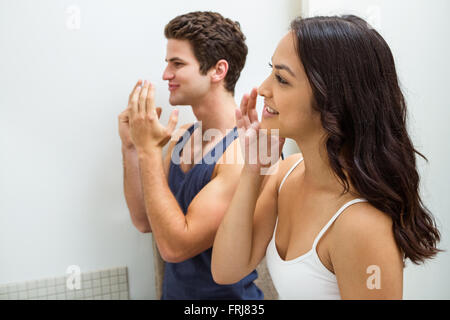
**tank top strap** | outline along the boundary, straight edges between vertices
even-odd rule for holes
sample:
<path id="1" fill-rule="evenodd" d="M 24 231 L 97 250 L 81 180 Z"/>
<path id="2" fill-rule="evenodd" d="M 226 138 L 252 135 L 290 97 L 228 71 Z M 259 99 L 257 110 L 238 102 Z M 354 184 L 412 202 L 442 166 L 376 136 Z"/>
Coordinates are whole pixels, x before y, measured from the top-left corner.
<path id="1" fill-rule="evenodd" d="M 363 202 L 367 202 L 367 199 L 358 198 L 350 201 L 344 204 L 328 222 L 321 230 L 315 239 L 313 245 L 313 247 L 314 251 L 319 241 L 323 235 L 344 210 L 350 206 L 357 203 Z"/>
<path id="2" fill-rule="evenodd" d="M 176 144 L 178 150 L 178 156 L 180 156 L 181 151 L 189 139 L 193 132 L 198 126 L 198 122 L 196 122 L 190 126 L 182 135 L 179 139 Z"/>
<path id="3" fill-rule="evenodd" d="M 281 189 L 282 186 L 287 178 L 290 174 L 298 165 L 299 164 L 303 161 L 303 157 L 301 157 L 289 170 L 285 175 L 282 180 L 279 187 L 278 192 L 279 193 Z"/>

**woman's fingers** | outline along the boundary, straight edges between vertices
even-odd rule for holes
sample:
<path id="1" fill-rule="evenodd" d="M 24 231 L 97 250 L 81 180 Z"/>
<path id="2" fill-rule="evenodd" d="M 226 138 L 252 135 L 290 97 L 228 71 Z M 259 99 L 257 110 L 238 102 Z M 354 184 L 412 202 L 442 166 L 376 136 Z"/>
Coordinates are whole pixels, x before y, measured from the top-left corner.
<path id="1" fill-rule="evenodd" d="M 249 96 L 248 94 L 244 94 L 243 99 L 242 97 L 241 102 L 240 109 L 242 116 L 246 115 L 247 111 L 247 107 Z"/>
<path id="2" fill-rule="evenodd" d="M 235 114 L 237 127 L 239 129 L 244 129 L 245 131 L 245 125 L 243 119 L 242 113 L 240 109 L 236 108 L 235 110 Z"/>
<path id="3" fill-rule="evenodd" d="M 240 111 L 241 111 L 243 122 L 243 126 L 246 130 L 250 125 L 250 120 L 249 120 L 247 112 L 248 108 L 249 95 L 245 93 L 241 101 Z"/>
<path id="4" fill-rule="evenodd" d="M 255 88 L 253 88 L 250 94 L 247 106 L 247 114 L 249 118 L 249 121 L 252 123 L 259 120 L 258 119 L 256 109 L 257 93 L 257 89 Z"/>

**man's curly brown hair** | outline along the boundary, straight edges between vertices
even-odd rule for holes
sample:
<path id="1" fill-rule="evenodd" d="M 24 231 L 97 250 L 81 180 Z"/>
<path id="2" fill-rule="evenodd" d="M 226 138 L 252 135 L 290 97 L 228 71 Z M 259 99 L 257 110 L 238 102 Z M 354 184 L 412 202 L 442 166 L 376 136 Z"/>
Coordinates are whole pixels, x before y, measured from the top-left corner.
<path id="1" fill-rule="evenodd" d="M 221 58 L 228 62 L 229 68 L 225 80 L 225 89 L 234 95 L 234 91 L 236 83 L 245 64 L 248 49 L 245 43 L 245 37 L 240 28 L 240 24 L 237 22 L 224 17 L 218 13 L 207 11 L 197 11 L 178 16 L 171 20 L 166 26 L 164 31 L 166 39 L 188 40 L 192 46 L 194 54 L 200 65 L 200 74 L 205 75 Z"/>

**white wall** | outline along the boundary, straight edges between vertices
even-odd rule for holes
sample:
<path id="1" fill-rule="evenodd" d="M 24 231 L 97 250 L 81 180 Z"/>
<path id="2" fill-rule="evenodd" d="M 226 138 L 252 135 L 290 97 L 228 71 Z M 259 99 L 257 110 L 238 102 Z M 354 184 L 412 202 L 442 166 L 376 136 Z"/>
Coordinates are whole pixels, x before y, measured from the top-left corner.
<path id="1" fill-rule="evenodd" d="M 393 53 L 402 88 L 408 103 L 410 133 L 416 148 L 428 158 L 428 163 L 418 158 L 418 162 L 421 176 L 421 192 L 424 202 L 435 216 L 442 235 L 441 249 L 449 250 L 450 246 L 449 232 L 450 228 L 450 199 L 448 195 L 450 176 L 450 150 L 449 146 L 450 130 L 448 124 L 450 117 L 450 106 L 448 101 L 450 65 L 450 23 L 448 16 L 450 9 L 450 2 L 446 0 L 434 0 L 430 1 L 418 0 L 305 0 L 303 7 L 305 16 L 352 13 L 367 19 L 381 34 L 389 44 Z M 419 266 L 408 263 L 404 276 L 404 299 L 450 299 L 450 255 L 448 251 L 438 255 L 436 259 L 428 261 L 425 265 Z"/>
<path id="2" fill-rule="evenodd" d="M 246 66 L 235 91 L 238 102 L 243 93 L 260 84 L 269 72 L 267 64 L 280 38 L 287 32 L 290 19 L 299 7 L 297 1 L 245 0 L 159 1 L 137 0 L 122 1 L 114 0 L 0 0 L 0 269 L 0 284 L 64 275 L 69 265 L 79 265 L 82 272 L 127 265 L 129 269 L 130 297 L 134 299 L 155 299 L 151 238 L 151 234 L 140 234 L 132 225 L 123 195 L 122 162 L 117 124 L 118 114 L 125 109 L 129 93 L 138 78 L 146 78 L 156 82 L 156 102 L 163 107 L 162 121 L 166 122 L 171 109 L 168 103 L 167 84 L 161 79 L 164 66 L 166 40 L 163 35 L 164 25 L 176 15 L 196 10 L 212 10 L 239 21 L 248 39 L 249 53 Z M 73 5 L 80 10 L 79 30 L 74 19 L 67 28 L 68 8 Z M 190 108 L 180 107 L 180 124 L 194 120 Z"/>

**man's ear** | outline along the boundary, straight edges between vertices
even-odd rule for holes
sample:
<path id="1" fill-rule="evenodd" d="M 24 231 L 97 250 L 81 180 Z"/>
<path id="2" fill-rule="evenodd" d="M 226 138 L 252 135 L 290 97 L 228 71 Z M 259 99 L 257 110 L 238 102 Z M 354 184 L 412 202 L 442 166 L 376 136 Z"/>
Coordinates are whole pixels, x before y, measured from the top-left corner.
<path id="1" fill-rule="evenodd" d="M 229 66 L 227 61 L 223 59 L 221 59 L 216 63 L 215 67 L 212 68 L 212 72 L 211 77 L 213 83 L 216 83 L 222 81 L 226 77 L 228 70 Z"/>

